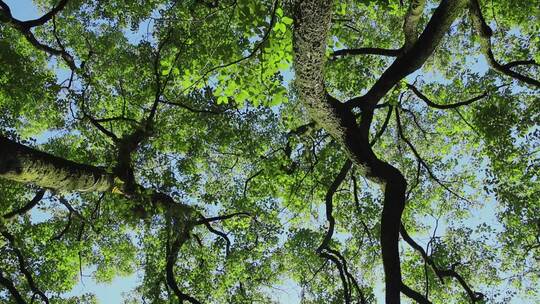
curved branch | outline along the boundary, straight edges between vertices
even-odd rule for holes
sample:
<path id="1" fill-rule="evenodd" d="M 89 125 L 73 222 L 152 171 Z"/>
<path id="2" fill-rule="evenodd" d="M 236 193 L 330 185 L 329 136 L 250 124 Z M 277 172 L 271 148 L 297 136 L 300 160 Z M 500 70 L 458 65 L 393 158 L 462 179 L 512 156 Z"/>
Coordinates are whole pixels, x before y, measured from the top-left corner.
<path id="1" fill-rule="evenodd" d="M 22 215 L 29 211 L 37 205 L 41 200 L 46 192 L 46 190 L 45 189 L 41 189 L 35 194 L 34 198 L 22 207 L 16 210 L 14 210 L 3 215 L 4 220 L 5 219 L 9 219 L 14 217 L 17 215 Z"/>
<path id="2" fill-rule="evenodd" d="M 272 9 L 270 22 L 260 41 L 258 42 L 248 55 L 245 56 L 228 63 L 220 65 L 213 67 L 208 70 L 200 77 L 196 80 L 189 86 L 184 89 L 181 93 L 186 91 L 194 86 L 200 81 L 207 77 L 211 73 L 219 69 L 225 68 L 230 66 L 235 65 L 245 60 L 252 58 L 262 46 L 269 37 L 276 20 L 276 11 L 279 5 L 279 0 L 275 0 L 274 4 Z"/>
<path id="3" fill-rule="evenodd" d="M 3 237 L 7 239 L 9 243 L 11 248 L 16 255 L 19 266 L 19 270 L 24 276 L 29 286 L 33 293 L 39 295 L 43 302 L 47 304 L 49 303 L 49 299 L 37 286 L 34 280 L 32 275 L 28 269 L 26 261 L 20 249 L 16 245 L 15 237 L 10 233 L 3 227 L 0 227 L 0 233 Z"/>
<path id="4" fill-rule="evenodd" d="M 358 107 L 365 102 L 371 106 L 376 105 L 398 82 L 421 67 L 434 51 L 444 36 L 448 31 L 452 23 L 462 11 L 468 0 L 442 0 L 440 4 L 434 12 L 426 27 L 415 43 L 394 61 L 385 71 L 370 89 L 367 93 L 362 96 L 356 97 L 346 102 L 350 108 Z"/>
<path id="5" fill-rule="evenodd" d="M 505 65 L 500 63 L 495 59 L 492 49 L 492 43 L 491 39 L 493 32 L 489 25 L 486 22 L 482 13 L 478 0 L 469 0 L 469 8 L 475 29 L 480 38 L 481 51 L 483 52 L 489 65 L 495 70 L 508 76 L 530 85 L 535 86 L 540 88 L 540 81 L 511 70 L 511 67 L 524 64 L 531 64 L 531 61 L 517 61 L 506 64 Z"/>
<path id="6" fill-rule="evenodd" d="M 377 55 L 393 57 L 397 57 L 400 53 L 402 49 L 386 49 L 370 47 L 363 47 L 365 48 L 345 49 L 337 50 L 332 53 L 332 56 L 334 59 L 338 57 L 353 55 Z"/>
<path id="7" fill-rule="evenodd" d="M 231 214 L 213 217 L 207 218 L 203 218 L 195 223 L 195 225 L 197 225 L 214 222 L 215 221 L 219 221 L 229 219 L 236 216 L 251 216 L 251 214 L 246 212 L 236 212 L 238 213 L 233 213 Z"/>
<path id="8" fill-rule="evenodd" d="M 431 303 L 426 297 L 414 290 L 407 286 L 406 284 L 402 283 L 401 287 L 401 291 L 408 297 L 414 300 L 418 303 L 425 304 L 431 304 Z"/>
<path id="9" fill-rule="evenodd" d="M 20 21 L 12 16 L 10 8 L 5 2 L 0 0 L 0 6 L 3 10 L 0 10 L 0 22 L 6 23 L 24 35 L 28 42 L 38 49 L 55 56 L 61 56 L 72 71 L 77 69 L 73 57 L 62 48 L 59 50 L 42 43 L 37 40 L 31 30 L 34 27 L 42 25 L 54 18 L 56 14 L 64 8 L 68 1 L 69 0 L 61 0 L 59 4 L 49 12 L 38 19 L 26 21 Z"/>
<path id="10" fill-rule="evenodd" d="M 172 243 L 167 245 L 166 272 L 166 281 L 168 286 L 172 289 L 174 293 L 178 298 L 180 302 L 187 301 L 193 304 L 200 304 L 200 302 L 191 296 L 182 292 L 177 284 L 174 272 L 174 267 L 176 263 L 178 256 L 179 251 L 182 245 L 186 242 L 189 237 L 189 233 L 188 229 L 182 229 L 176 219 L 173 219 L 173 223 L 174 239 Z"/>
<path id="11" fill-rule="evenodd" d="M 384 133 L 386 130 L 391 117 L 391 115 L 393 111 L 393 108 L 394 107 L 390 106 L 382 126 L 381 128 L 373 138 L 370 142 L 370 146 L 373 146 L 379 139 Z"/>
<path id="12" fill-rule="evenodd" d="M 411 84 L 407 84 L 407 87 L 413 91 L 415 95 L 425 102 L 428 106 L 439 109 L 451 109 L 472 104 L 473 103 L 488 96 L 487 91 L 482 94 L 464 101 L 459 102 L 450 104 L 445 104 L 443 105 L 432 102 L 430 99 L 421 92 L 420 92 L 418 88 Z"/>
<path id="13" fill-rule="evenodd" d="M 203 223 L 210 232 L 217 235 L 225 240 L 226 244 L 226 256 L 229 256 L 230 252 L 231 241 L 230 240 L 226 233 L 225 233 L 214 228 L 207 222 L 205 222 Z"/>
<path id="14" fill-rule="evenodd" d="M 404 240 L 414 249 L 419 252 L 426 263 L 431 266 L 431 267 L 442 283 L 444 283 L 444 277 L 452 277 L 458 280 L 458 281 L 470 298 L 473 303 L 474 303 L 483 299 L 484 295 L 478 292 L 474 292 L 463 278 L 461 275 L 460 275 L 452 268 L 445 270 L 440 269 L 421 246 L 412 239 L 408 233 L 403 225 L 401 225 L 400 233 Z"/>
<path id="15" fill-rule="evenodd" d="M 0 271 L 0 285 L 4 286 L 9 292 L 17 304 L 27 304 L 27 303 L 14 285 L 12 281 L 9 279 L 3 276 L 1 269 Z"/>

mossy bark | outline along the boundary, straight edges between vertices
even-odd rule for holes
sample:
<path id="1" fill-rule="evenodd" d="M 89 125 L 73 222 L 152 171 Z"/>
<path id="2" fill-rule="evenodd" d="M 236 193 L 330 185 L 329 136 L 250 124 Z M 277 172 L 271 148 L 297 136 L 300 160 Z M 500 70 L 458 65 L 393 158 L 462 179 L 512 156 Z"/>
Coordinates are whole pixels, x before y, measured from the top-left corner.
<path id="1" fill-rule="evenodd" d="M 112 189 L 114 181 L 113 175 L 103 169 L 93 166 L 77 163 L 36 150 L 15 142 L 4 137 L 0 136 L 0 177 L 6 179 L 23 183 L 31 183 L 44 188 L 53 189 L 59 191 L 94 192 L 104 192 Z"/>

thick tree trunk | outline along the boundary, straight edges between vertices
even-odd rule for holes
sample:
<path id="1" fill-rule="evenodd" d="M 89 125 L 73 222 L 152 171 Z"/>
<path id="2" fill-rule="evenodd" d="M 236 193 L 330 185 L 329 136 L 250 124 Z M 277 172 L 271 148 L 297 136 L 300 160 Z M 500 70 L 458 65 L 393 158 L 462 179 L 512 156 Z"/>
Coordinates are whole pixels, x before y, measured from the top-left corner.
<path id="1" fill-rule="evenodd" d="M 81 164 L 38 151 L 10 140 L 0 135 L 0 177 L 6 179 L 23 183 L 31 183 L 41 187 L 62 191 L 91 192 L 95 191 L 100 192 L 108 191 L 112 189 L 114 180 L 113 176 L 103 169 L 93 166 Z"/>
<path id="2" fill-rule="evenodd" d="M 327 95 L 324 84 L 324 68 L 326 41 L 331 19 L 332 1 L 322 0 L 299 1 L 295 9 L 294 41 L 295 61 L 294 65 L 296 76 L 295 84 L 300 98 L 312 119 L 322 127 L 349 152 L 351 160 L 359 167 L 363 169 L 366 176 L 383 185 L 385 198 L 381 221 L 381 244 L 386 286 L 386 303 L 400 303 L 401 276 L 398 243 L 401 216 L 405 203 L 406 180 L 396 168 L 378 159 L 371 148 L 367 131 L 361 131 L 351 110 L 337 100 Z"/>

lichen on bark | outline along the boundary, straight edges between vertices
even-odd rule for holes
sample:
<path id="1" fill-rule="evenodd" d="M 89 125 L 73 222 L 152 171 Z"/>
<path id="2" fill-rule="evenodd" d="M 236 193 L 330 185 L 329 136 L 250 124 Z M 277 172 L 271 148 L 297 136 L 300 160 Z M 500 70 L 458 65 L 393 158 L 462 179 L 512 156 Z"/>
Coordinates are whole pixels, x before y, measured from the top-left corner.
<path id="1" fill-rule="evenodd" d="M 36 150 L 17 143 L 6 138 L 0 136 L 0 177 L 10 180 L 23 183 L 31 183 L 44 188 L 54 189 L 58 191 L 97 192 L 102 192 L 109 191 L 113 186 L 114 180 L 113 176 L 104 170 L 98 167 L 80 164 L 45 153 Z"/>

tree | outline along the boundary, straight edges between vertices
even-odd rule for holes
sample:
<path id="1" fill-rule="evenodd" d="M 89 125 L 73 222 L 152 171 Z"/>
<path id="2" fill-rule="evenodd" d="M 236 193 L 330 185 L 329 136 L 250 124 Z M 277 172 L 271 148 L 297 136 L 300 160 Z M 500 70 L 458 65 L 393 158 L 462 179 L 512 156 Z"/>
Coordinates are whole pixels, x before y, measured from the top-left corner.
<path id="1" fill-rule="evenodd" d="M 7 3 L 0 0 L 0 195 L 0 300 L 9 303 L 94 303 L 94 296 L 65 297 L 85 272 L 92 271 L 93 279 L 109 283 L 116 275 L 139 274 L 143 279 L 125 303 L 278 303 L 274 289 L 287 285 L 298 287 L 302 303 L 373 303 L 377 296 L 392 304 L 405 299 L 421 303 L 506 303 L 511 298 L 534 301 L 540 298 L 534 287 L 538 282 L 540 247 L 539 127 L 540 105 L 538 101 L 540 40 L 537 36 L 540 12 L 534 1 L 425 0 L 295 1 L 120 1 L 39 0 L 44 15 L 32 20 L 18 20 Z"/>

